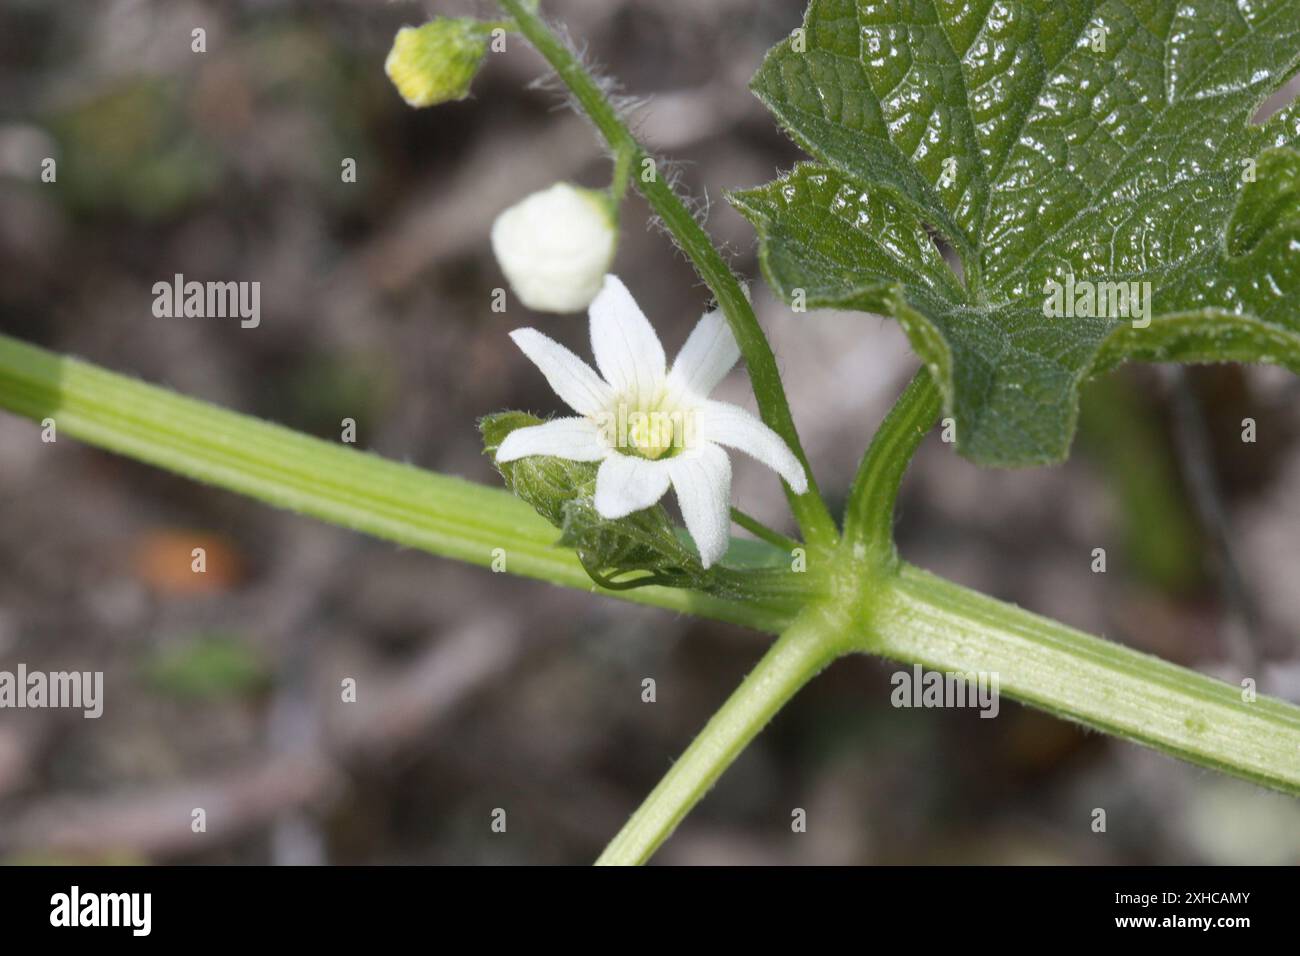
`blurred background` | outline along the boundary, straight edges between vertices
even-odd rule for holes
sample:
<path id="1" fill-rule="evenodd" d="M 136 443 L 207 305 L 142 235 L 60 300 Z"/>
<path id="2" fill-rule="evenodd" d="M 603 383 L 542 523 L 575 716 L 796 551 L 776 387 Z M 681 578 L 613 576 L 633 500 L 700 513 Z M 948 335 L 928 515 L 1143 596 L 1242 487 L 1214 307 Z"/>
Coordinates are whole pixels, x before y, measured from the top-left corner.
<path id="1" fill-rule="evenodd" d="M 65 440 L 42 444 L 36 425 L 0 412 L 0 668 L 104 670 L 106 707 L 99 721 L 69 710 L 0 713 L 0 860 L 237 863 L 589 863 L 763 651 L 766 637 L 488 573 L 280 512 Z M 561 179 L 604 186 L 609 165 L 586 124 L 529 83 L 545 71 L 521 40 L 489 58 L 469 100 L 429 110 L 407 109 L 382 73 L 393 32 L 433 14 L 492 13 L 466 2 L 102 0 L 88 3 L 2 0 L 0 25 L 0 330 L 228 407 L 336 440 L 345 416 L 358 422 L 358 444 L 393 458 L 495 484 L 474 420 L 504 407 L 551 413 L 558 402 L 505 333 L 532 323 L 587 355 L 585 320 L 490 309 L 500 276 L 487 243 L 492 217 L 527 193 Z M 1300 387 L 1280 369 L 1225 367 L 1187 371 L 1134 368 L 1090 386 L 1074 455 L 1066 466 L 1017 472 L 979 471 L 932 434 L 911 470 L 901 502 L 900 548 L 915 563 L 1094 633 L 1292 701 L 1300 700 Z M 1005 701 L 996 721 L 969 710 L 895 710 L 889 704 L 891 664 L 864 658 L 837 662 L 776 719 L 660 853 L 661 863 L 1300 863 L 1300 803 L 1092 733 Z M 544 7 L 645 106 L 636 115 L 641 137 L 665 156 L 753 288 L 823 488 L 845 489 L 864 444 L 916 365 L 893 323 L 860 314 L 789 314 L 758 279 L 752 229 L 725 204 L 724 190 L 762 183 L 800 157 L 745 86 L 766 48 L 800 22 L 799 0 L 547 0 Z M 707 292 L 634 198 L 625 209 L 617 269 L 674 351 L 707 304 Z M 154 319 L 152 283 L 185 278 L 261 282 L 261 326 L 220 319 Z M 736 503 L 788 529 L 780 487 L 765 468 L 737 463 Z M 722 396 L 753 408 L 744 374 L 734 374 Z M 207 548 L 208 574 L 189 573 L 193 546 Z M 340 677 L 357 678 L 358 702 L 340 703 Z M 57 159 L 57 183 L 39 181 L 43 158 Z M 657 680 L 657 703 L 641 702 L 642 678 Z M 791 833 L 793 809 L 807 810 L 807 833 Z M 194 807 L 206 809 L 207 832 L 191 832 Z M 493 809 L 507 810 L 506 833 L 491 831 Z M 1107 833 L 1090 828 L 1096 807 L 1107 810 Z M 206 30 L 206 53 L 191 52 L 194 28 Z M 1257 441 L 1242 442 L 1242 419 L 1256 420 Z M 1106 549 L 1107 572 L 1093 573 L 1094 548 Z M 356 183 L 341 179 L 344 159 L 356 159 Z"/>

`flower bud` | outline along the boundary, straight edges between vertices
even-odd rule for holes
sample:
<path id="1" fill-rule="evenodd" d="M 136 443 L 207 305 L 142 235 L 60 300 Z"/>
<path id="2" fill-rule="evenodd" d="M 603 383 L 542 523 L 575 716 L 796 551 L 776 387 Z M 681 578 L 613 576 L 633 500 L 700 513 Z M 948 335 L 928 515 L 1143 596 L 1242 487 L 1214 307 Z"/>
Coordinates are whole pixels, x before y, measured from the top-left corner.
<path id="1" fill-rule="evenodd" d="M 472 18 L 438 18 L 420 27 L 404 27 L 396 34 L 392 48 L 385 62 L 385 71 L 405 101 L 413 107 L 425 107 L 466 97 L 487 50 L 487 32 L 483 24 Z"/>
<path id="2" fill-rule="evenodd" d="M 559 183 L 531 195 L 498 216 L 490 233 L 494 253 L 513 290 L 525 305 L 537 311 L 564 313 L 583 311 L 594 299 L 613 260 L 617 243 L 617 221 L 611 201 L 605 193 L 578 187 L 565 183 Z"/>

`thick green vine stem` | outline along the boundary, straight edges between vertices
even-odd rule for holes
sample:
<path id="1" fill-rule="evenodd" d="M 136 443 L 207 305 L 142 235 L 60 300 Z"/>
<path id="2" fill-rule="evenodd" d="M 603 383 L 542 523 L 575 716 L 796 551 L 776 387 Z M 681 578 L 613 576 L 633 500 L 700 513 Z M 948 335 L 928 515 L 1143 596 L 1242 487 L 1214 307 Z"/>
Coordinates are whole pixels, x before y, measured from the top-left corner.
<path id="1" fill-rule="evenodd" d="M 595 80 L 574 53 L 524 0 L 500 0 L 501 7 L 514 18 L 519 31 L 545 58 L 620 161 L 630 161 L 636 185 L 714 295 L 735 336 L 744 359 L 763 421 L 781 436 L 803 464 L 809 481 L 808 493 L 797 495 L 786 485 L 788 500 L 806 541 L 816 547 L 829 547 L 839 539 L 836 525 L 820 493 L 799 438 L 772 350 L 740 283 L 673 189 L 658 173 L 654 160 L 633 136 Z"/>
<path id="2" fill-rule="evenodd" d="M 905 564 L 882 595 L 870 628 L 860 631 L 862 650 L 941 671 L 998 673 L 1001 694 L 1067 719 L 1186 760 L 1295 795 L 1300 795 L 1300 708 L 1279 699 L 1244 693 L 1244 689 L 1083 632 L 989 597 Z"/>

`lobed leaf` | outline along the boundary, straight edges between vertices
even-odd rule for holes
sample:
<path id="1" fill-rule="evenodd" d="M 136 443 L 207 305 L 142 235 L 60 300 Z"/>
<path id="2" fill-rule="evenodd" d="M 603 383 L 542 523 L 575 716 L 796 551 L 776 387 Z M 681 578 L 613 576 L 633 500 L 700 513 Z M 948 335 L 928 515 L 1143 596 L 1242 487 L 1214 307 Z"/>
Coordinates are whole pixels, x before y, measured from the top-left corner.
<path id="1" fill-rule="evenodd" d="M 1259 126 L 1250 120 L 1300 63 L 1300 0 L 1079 0 L 813 0 L 800 30 L 770 51 L 751 85 L 785 128 L 816 160 L 764 186 L 732 195 L 731 200 L 758 230 L 764 275 L 785 300 L 896 317 L 941 389 L 962 453 L 982 464 L 1010 466 L 1062 460 L 1069 453 L 1082 381 L 1123 361 L 1273 361 L 1300 372 L 1300 265 L 1298 257 L 1300 115 L 1293 104 Z M 1049 310 L 1048 281 L 1107 290 L 1081 309 Z M 945 265 L 933 235 L 957 252 L 963 279 Z"/>

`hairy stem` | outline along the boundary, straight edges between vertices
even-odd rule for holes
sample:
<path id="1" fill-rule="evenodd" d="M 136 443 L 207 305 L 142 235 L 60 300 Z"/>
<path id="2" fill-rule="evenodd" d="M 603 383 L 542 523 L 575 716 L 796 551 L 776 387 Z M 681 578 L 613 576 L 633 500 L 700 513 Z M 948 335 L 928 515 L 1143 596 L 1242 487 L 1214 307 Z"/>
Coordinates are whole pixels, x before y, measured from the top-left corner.
<path id="1" fill-rule="evenodd" d="M 813 677 L 835 658 L 839 650 L 837 628 L 830 626 L 823 611 L 813 605 L 771 647 L 727 701 L 719 709 L 598 858 L 597 865 L 636 865 L 646 862 L 762 728 Z"/>
<path id="2" fill-rule="evenodd" d="M 625 197 L 631 178 L 633 164 L 636 158 L 634 150 L 625 147 L 618 150 L 614 160 L 614 166 L 610 189 L 610 194 L 615 204 L 620 204 Z"/>
<path id="3" fill-rule="evenodd" d="M 837 540 L 837 529 L 817 486 L 798 436 L 774 355 L 740 283 L 682 201 L 660 175 L 654 161 L 638 143 L 599 86 L 574 53 L 523 0 L 500 0 L 501 7 L 515 18 L 519 31 L 548 62 L 617 157 L 631 156 L 635 183 L 714 295 L 735 336 L 747 366 L 762 420 L 781 436 L 804 466 L 810 488 L 802 496 L 785 487 L 793 512 L 808 543 L 828 547 Z"/>

